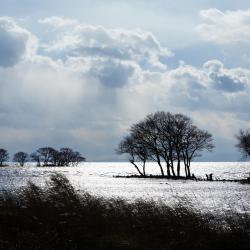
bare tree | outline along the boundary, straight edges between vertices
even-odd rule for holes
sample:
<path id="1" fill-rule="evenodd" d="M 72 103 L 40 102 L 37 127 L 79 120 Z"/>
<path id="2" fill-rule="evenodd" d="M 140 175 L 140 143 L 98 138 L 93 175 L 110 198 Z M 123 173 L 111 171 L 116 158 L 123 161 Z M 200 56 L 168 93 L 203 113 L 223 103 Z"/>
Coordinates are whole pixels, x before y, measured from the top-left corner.
<path id="1" fill-rule="evenodd" d="M 86 158 L 81 155 L 78 151 L 74 151 L 76 152 L 73 152 L 73 154 L 71 158 L 72 158 L 72 162 L 71 164 L 75 166 L 76 166 L 80 163 L 86 161 Z"/>
<path id="2" fill-rule="evenodd" d="M 30 158 L 31 160 L 36 162 L 37 163 L 37 167 L 40 167 L 41 165 L 41 155 L 37 152 L 33 152 L 30 156 Z"/>
<path id="3" fill-rule="evenodd" d="M 123 139 L 119 145 L 117 150 L 115 151 L 119 154 L 128 154 L 129 156 L 129 160 L 132 165 L 133 163 L 133 165 L 141 176 L 145 176 L 145 162 L 144 165 L 144 170 L 142 171 L 141 172 L 140 168 L 137 163 L 138 157 L 138 151 L 135 138 L 134 138 L 131 136 L 127 136 L 123 138 Z M 145 161 L 146 163 L 146 160 Z"/>
<path id="4" fill-rule="evenodd" d="M 192 124 L 191 119 L 188 117 L 184 115 L 180 114 L 176 114 L 174 115 L 173 116 L 173 124 L 172 129 L 171 136 L 176 154 L 177 168 L 177 174 L 178 178 L 180 176 L 180 172 L 182 157 L 181 153 L 183 145 L 183 142 L 186 132 Z"/>
<path id="5" fill-rule="evenodd" d="M 188 126 L 183 137 L 181 149 L 181 151 L 184 163 L 186 176 L 191 178 L 190 166 L 193 159 L 201 156 L 201 152 L 205 150 L 209 152 L 211 152 L 214 147 L 212 135 L 209 132 L 198 129 L 195 125 L 191 125 L 189 126 Z"/>
<path id="6" fill-rule="evenodd" d="M 139 142 L 140 146 L 144 148 L 147 153 L 147 158 L 149 159 L 157 162 L 160 169 L 161 175 L 164 176 L 164 171 L 161 162 L 161 150 L 159 146 L 159 140 L 156 128 L 154 122 L 150 119 L 146 119 L 143 121 L 133 125 L 130 130 L 133 139 L 136 138 L 137 143 Z"/>
<path id="7" fill-rule="evenodd" d="M 44 148 L 40 148 L 35 152 L 30 155 L 30 157 L 33 161 L 37 162 L 37 166 L 40 166 L 42 161 L 43 162 L 43 166 L 70 166 L 68 165 L 76 166 L 81 162 L 85 161 L 87 159 L 80 154 L 80 153 L 69 148 L 62 148 L 58 151 L 55 149 L 51 147 L 42 147 Z"/>
<path id="8" fill-rule="evenodd" d="M 51 165 L 49 164 L 53 165 L 55 159 L 54 158 L 57 152 L 54 148 L 50 147 L 42 147 L 44 148 L 39 148 L 37 151 L 37 152 L 40 156 L 40 161 L 44 163 L 42 164 L 45 166 Z"/>
<path id="9" fill-rule="evenodd" d="M 21 167 L 23 167 L 26 162 L 27 162 L 29 157 L 27 153 L 23 152 L 18 152 L 16 153 L 15 153 L 13 157 L 13 161 L 14 161 L 20 164 Z"/>
<path id="10" fill-rule="evenodd" d="M 58 152 L 57 150 L 51 151 L 51 155 L 52 165 L 57 166 L 67 166 L 71 165 L 74 166 L 78 165 L 79 163 L 86 160 L 79 152 L 75 151 L 74 151 L 70 148 L 61 148 Z"/>
<path id="11" fill-rule="evenodd" d="M 0 148 L 0 166 L 3 166 L 4 165 L 4 161 L 5 162 L 9 159 L 9 155 L 7 150 Z"/>
<path id="12" fill-rule="evenodd" d="M 154 132 L 157 143 L 157 150 L 159 153 L 160 159 L 162 159 L 165 161 L 167 169 L 167 176 L 172 176 L 170 175 L 176 176 L 174 168 L 174 162 L 176 159 L 176 154 L 174 146 L 174 143 L 172 135 L 173 131 L 173 125 L 174 119 L 173 121 L 173 116 L 170 112 L 166 113 L 162 111 L 152 114 L 147 116 L 146 119 L 151 122 L 151 123 L 154 128 Z"/>
<path id="13" fill-rule="evenodd" d="M 240 130 L 236 137 L 238 141 L 239 142 L 235 145 L 241 153 L 244 159 L 250 157 L 250 130 Z"/>
<path id="14" fill-rule="evenodd" d="M 143 175 L 142 171 L 139 169 L 137 161 L 143 162 L 143 166 L 145 167 L 146 160 L 156 161 L 160 167 L 161 175 L 164 176 L 164 171 L 162 165 L 162 161 L 166 162 L 167 176 L 180 177 L 181 166 L 181 162 L 184 161 L 186 177 L 191 177 L 190 166 L 192 159 L 201 155 L 201 152 L 205 150 L 210 151 L 214 148 L 212 135 L 205 131 L 201 130 L 194 126 L 190 118 L 181 114 L 173 114 L 161 111 L 148 115 L 144 120 L 133 125 L 130 130 L 130 135 L 124 138 L 124 140 L 120 143 L 117 153 L 126 153 L 130 155 L 130 161 L 136 168 L 140 175 Z M 176 165 L 177 175 L 175 171 L 175 164 Z"/>
<path id="15" fill-rule="evenodd" d="M 61 148 L 60 151 L 60 165 L 63 166 L 69 166 L 69 164 L 73 161 L 74 155 L 74 151 L 72 149 L 68 148 Z"/>

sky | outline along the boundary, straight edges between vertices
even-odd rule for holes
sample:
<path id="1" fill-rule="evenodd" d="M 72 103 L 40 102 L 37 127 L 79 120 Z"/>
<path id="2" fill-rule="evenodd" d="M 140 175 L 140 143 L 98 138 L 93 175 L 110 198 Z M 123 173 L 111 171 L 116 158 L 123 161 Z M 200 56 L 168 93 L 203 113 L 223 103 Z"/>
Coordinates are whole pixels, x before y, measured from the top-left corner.
<path id="1" fill-rule="evenodd" d="M 122 161 L 127 157 L 115 155 L 115 149 L 132 124 L 143 119 L 146 115 L 159 110 L 185 114 L 190 117 L 197 126 L 212 133 L 216 147 L 212 153 L 206 153 L 198 160 L 207 161 L 238 161 L 240 156 L 235 147 L 236 142 L 235 135 L 241 129 L 250 128 L 250 4 L 245 0 L 191 0 L 187 1 L 175 0 L 126 0 L 73 0 L 42 0 L 0 0 L 0 148 L 6 148 L 12 154 L 18 151 L 32 152 L 41 146 L 52 146 L 58 149 L 67 146 L 79 151 L 90 161 Z"/>

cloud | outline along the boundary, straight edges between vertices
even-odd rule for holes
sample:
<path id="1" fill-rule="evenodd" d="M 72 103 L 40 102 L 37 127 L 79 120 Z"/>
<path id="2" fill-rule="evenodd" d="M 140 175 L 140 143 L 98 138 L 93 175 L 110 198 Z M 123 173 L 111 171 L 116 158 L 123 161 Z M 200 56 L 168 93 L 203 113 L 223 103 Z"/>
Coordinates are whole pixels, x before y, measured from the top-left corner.
<path id="1" fill-rule="evenodd" d="M 54 28 L 55 29 L 64 28 L 70 26 L 74 26 L 78 24 L 78 21 L 74 19 L 65 18 L 56 16 L 51 16 L 53 17 L 49 17 L 41 19 L 38 21 L 39 23 L 48 25 Z"/>
<path id="2" fill-rule="evenodd" d="M 0 20 L 0 67 L 10 67 L 16 64 L 22 59 L 26 57 L 32 56 L 35 52 L 37 48 L 37 40 L 35 36 L 25 29 L 17 25 L 14 20 L 8 17 L 1 17 Z"/>
<path id="3" fill-rule="evenodd" d="M 111 60 L 105 60 L 107 61 L 102 61 L 95 65 L 89 72 L 89 74 L 98 78 L 100 82 L 102 82 L 105 86 L 110 87 L 122 87 L 128 83 L 129 82 L 129 78 L 133 76 L 135 69 L 134 65 L 127 63 L 122 63 L 121 61 Z"/>
<path id="4" fill-rule="evenodd" d="M 109 58 L 125 61 L 135 61 L 143 68 L 153 68 L 156 70 L 166 70 L 166 65 L 161 62 L 161 57 L 168 57 L 172 55 L 172 53 L 169 49 L 162 47 L 153 34 L 148 32 L 137 30 L 113 29 L 107 29 L 101 26 L 79 25 L 72 30 L 58 33 L 56 40 L 44 46 L 47 53 L 54 56 L 65 59 L 66 56 L 76 57 L 83 56 L 93 58 Z"/>
<path id="5" fill-rule="evenodd" d="M 220 44 L 226 44 L 242 42 L 249 43 L 250 41 L 250 9 L 247 10 L 225 11 L 224 12 L 217 9 L 208 9 L 206 10 L 202 10 L 200 13 L 201 18 L 203 19 L 204 23 L 200 24 L 196 29 L 200 36 L 205 40 L 213 42 Z"/>
<path id="6" fill-rule="evenodd" d="M 187 65 L 182 66 L 170 71 L 166 75 L 166 81 L 169 81 L 170 85 L 169 93 L 173 93 L 169 96 L 171 104 L 181 107 L 186 107 L 187 109 L 204 110 L 212 110 L 215 112 L 219 111 L 224 112 L 249 113 L 247 108 L 250 104 L 249 96 L 250 94 L 250 70 L 241 68 L 237 68 L 229 69 L 224 66 L 223 63 L 217 60 L 212 60 L 205 63 L 202 68 L 198 68 Z"/>
<path id="7" fill-rule="evenodd" d="M 62 60 L 65 64 L 73 70 L 86 74 L 91 77 L 95 78 L 107 87 L 118 88 L 130 83 L 129 79 L 137 78 L 138 72 L 148 70 L 157 72 L 166 70 L 167 66 L 161 60 L 167 57 L 172 56 L 172 52 L 167 48 L 162 46 L 152 33 L 139 30 L 113 29 L 108 29 L 101 26 L 94 26 L 79 24 L 72 29 L 63 29 L 55 33 L 57 38 L 43 45 L 44 53 L 49 57 Z M 58 20 L 54 16 L 52 20 Z M 64 19 L 59 18 L 61 23 Z M 69 20 L 65 18 L 66 23 Z M 49 17 L 47 20 L 51 21 Z"/>
<path id="8" fill-rule="evenodd" d="M 208 73 L 208 75 L 213 82 L 213 84 L 216 89 L 231 93 L 240 91 L 244 91 L 249 84 L 250 76 L 250 71 L 245 69 L 225 69 L 224 65 L 219 61 L 217 60 L 212 60 L 207 62 L 206 62 L 203 67 Z"/>
<path id="9" fill-rule="evenodd" d="M 229 68 L 218 60 L 209 60 L 199 67 L 183 63 L 173 69 L 169 69 L 161 60 L 162 56 L 169 56 L 169 50 L 161 45 L 153 35 L 144 31 L 137 31 L 114 29 L 108 29 L 97 26 L 89 26 L 79 25 L 71 31 L 62 27 L 60 31 L 56 31 L 57 39 L 48 43 L 45 48 L 38 44 L 38 49 L 28 56 L 24 53 L 25 60 L 20 59 L 10 67 L 0 67 L 0 133 L 3 137 L 5 145 L 16 149 L 18 145 L 22 148 L 24 143 L 26 148 L 34 149 L 40 146 L 51 145 L 56 147 L 65 146 L 70 146 L 86 153 L 89 160 L 116 160 L 114 149 L 131 124 L 143 118 L 146 114 L 160 110 L 185 113 L 193 118 L 202 127 L 223 138 L 227 138 L 231 134 L 233 136 L 239 124 L 243 126 L 249 122 L 250 88 L 250 70 L 243 68 Z M 5 132 L 15 135 L 20 134 L 18 142 L 13 135 L 3 136 Z M 27 31 L 31 37 L 31 32 Z"/>

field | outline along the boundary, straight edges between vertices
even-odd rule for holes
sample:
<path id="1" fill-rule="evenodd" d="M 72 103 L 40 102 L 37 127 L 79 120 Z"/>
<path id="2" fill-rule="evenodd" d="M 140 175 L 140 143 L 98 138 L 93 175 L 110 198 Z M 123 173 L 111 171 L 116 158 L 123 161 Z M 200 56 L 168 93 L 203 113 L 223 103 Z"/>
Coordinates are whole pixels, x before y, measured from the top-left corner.
<path id="1" fill-rule="evenodd" d="M 136 174 L 132 165 L 128 163 L 89 163 L 87 162 L 78 167 L 63 167 L 59 168 L 45 167 L 38 168 L 31 164 L 27 167 L 22 168 L 18 167 L 10 167 L 2 168 L 0 172 L 0 189 L 14 190 L 26 185 L 29 180 L 40 186 L 44 186 L 51 174 L 55 172 L 64 174 L 71 182 L 74 187 L 78 190 L 84 190 L 93 195 L 109 198 L 115 198 L 119 197 L 131 202 L 139 198 L 144 200 L 151 201 L 151 200 L 164 202 L 168 205 L 174 205 L 178 199 L 187 200 L 189 203 L 203 211 L 209 211 L 222 212 L 233 209 L 238 212 L 250 212 L 250 186 L 232 182 L 208 182 L 204 181 L 200 182 L 179 180 L 177 181 L 162 179 L 139 179 L 113 178 L 118 175 L 126 176 Z M 250 168 L 250 164 L 233 162 L 227 163 L 198 163 L 193 163 L 192 170 L 197 177 L 205 178 L 205 174 L 213 173 L 214 179 L 243 179 L 249 177 Z M 146 167 L 149 174 L 159 174 L 159 170 L 156 165 L 152 164 Z"/>

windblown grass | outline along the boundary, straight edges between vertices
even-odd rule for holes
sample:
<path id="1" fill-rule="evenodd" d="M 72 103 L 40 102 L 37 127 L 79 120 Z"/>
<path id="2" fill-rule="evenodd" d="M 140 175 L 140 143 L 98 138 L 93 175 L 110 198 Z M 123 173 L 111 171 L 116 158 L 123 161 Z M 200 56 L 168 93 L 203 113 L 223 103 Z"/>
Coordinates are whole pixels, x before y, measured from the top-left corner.
<path id="1" fill-rule="evenodd" d="M 250 219 L 247 214 L 232 213 L 224 216 L 218 216 L 211 214 L 203 214 L 186 205 L 178 204 L 173 207 L 158 203 L 139 200 L 133 203 L 129 203 L 121 199 L 107 199 L 95 197 L 85 192 L 81 193 L 77 192 L 70 183 L 63 175 L 55 174 L 43 189 L 31 183 L 22 191 L 13 193 L 5 192 L 0 195 L 0 249 L 9 250 L 23 249 L 28 250 L 47 250 L 58 249 L 62 250 L 85 249 L 105 249 L 109 250 L 130 249 L 224 249 L 250 249 Z"/>

